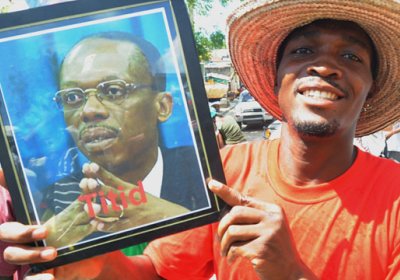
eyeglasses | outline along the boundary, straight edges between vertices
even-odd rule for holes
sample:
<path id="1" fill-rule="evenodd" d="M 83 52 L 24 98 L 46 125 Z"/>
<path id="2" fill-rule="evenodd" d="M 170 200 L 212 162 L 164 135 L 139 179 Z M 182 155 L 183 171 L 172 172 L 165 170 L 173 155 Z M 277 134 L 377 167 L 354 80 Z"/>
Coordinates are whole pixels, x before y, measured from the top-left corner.
<path id="1" fill-rule="evenodd" d="M 129 92 L 133 92 L 138 89 L 145 88 L 151 88 L 151 85 L 144 85 L 138 84 L 128 83 L 123 80 L 110 80 L 98 84 L 96 88 L 91 88 L 84 90 L 80 88 L 69 88 L 57 91 L 53 99 L 56 102 L 59 109 L 66 111 L 76 110 L 84 106 L 89 97 L 90 92 L 95 92 L 95 95 L 100 102 L 104 100 L 111 103 L 120 104 L 124 102 L 127 97 Z"/>

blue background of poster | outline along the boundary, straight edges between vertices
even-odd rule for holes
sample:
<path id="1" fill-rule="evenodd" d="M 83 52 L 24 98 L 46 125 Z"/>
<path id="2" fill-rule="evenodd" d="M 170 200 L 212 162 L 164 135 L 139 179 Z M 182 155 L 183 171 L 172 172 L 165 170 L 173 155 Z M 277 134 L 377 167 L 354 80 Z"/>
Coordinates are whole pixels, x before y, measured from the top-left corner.
<path id="1" fill-rule="evenodd" d="M 24 166 L 32 192 L 37 204 L 40 199 L 40 190 L 59 179 L 61 164 L 66 164 L 60 162 L 68 148 L 75 146 L 65 127 L 62 111 L 58 109 L 53 99 L 54 94 L 57 90 L 58 70 L 64 56 L 71 48 L 75 44 L 83 38 L 95 33 L 113 31 L 127 32 L 145 39 L 155 45 L 163 57 L 167 75 L 167 91 L 172 94 L 174 104 L 172 116 L 168 121 L 160 125 L 162 144 L 168 147 L 189 145 L 193 146 L 193 141 L 187 114 L 185 108 L 185 101 L 182 97 L 178 77 L 171 54 L 171 48 L 164 18 L 162 12 L 158 12 L 123 19 L 65 30 L 56 31 L 41 35 L 19 38 L 0 43 L 1 62 L 0 79 L 3 95 L 13 127 L 20 156 Z M 110 12 L 105 15 L 91 15 L 84 18 L 74 18 L 59 22 L 48 23 L 44 25 L 25 28 L 17 31 L 5 31 L 0 34 L 1 39 L 9 36 L 64 26 L 78 23 L 140 11 L 140 7 Z M 172 39 L 177 39 L 168 5 L 164 5 Z M 80 155 L 81 161 L 85 161 L 84 155 Z M 175 53 L 179 55 L 179 48 Z M 183 58 L 178 57 L 178 62 Z"/>

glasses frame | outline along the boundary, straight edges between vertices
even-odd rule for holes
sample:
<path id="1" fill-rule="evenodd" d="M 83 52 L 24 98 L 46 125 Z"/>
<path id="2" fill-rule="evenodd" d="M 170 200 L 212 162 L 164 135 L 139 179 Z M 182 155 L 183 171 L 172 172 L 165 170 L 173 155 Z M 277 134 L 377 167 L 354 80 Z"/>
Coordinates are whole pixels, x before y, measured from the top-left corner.
<path id="1" fill-rule="evenodd" d="M 75 111 L 80 109 L 84 107 L 86 103 L 90 96 L 90 93 L 96 91 L 95 97 L 104 105 L 103 100 L 120 105 L 123 103 L 129 94 L 129 90 L 131 93 L 134 91 L 145 88 L 151 88 L 153 89 L 152 85 L 145 84 L 141 84 L 129 83 L 124 80 L 120 79 L 116 79 L 114 80 L 110 80 L 101 82 L 94 88 L 83 89 L 78 87 L 70 88 L 63 89 L 56 92 L 53 98 L 53 101 L 56 102 L 57 106 L 60 110 L 67 111 Z M 115 84 L 116 82 L 124 84 L 124 93 L 122 98 L 115 101 L 109 100 L 103 90 L 107 85 L 114 82 Z M 74 90 L 77 90 L 82 93 L 83 98 L 81 104 L 75 106 L 71 106 L 67 110 L 64 102 L 63 93 Z"/>

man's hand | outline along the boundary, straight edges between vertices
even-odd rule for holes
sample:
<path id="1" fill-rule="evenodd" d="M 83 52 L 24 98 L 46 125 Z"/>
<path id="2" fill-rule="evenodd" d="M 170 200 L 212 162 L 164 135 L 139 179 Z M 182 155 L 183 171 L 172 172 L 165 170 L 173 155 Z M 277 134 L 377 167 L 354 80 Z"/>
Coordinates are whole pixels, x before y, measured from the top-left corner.
<path id="1" fill-rule="evenodd" d="M 28 226 L 15 222 L 7 222 L 0 225 L 0 240 L 10 244 L 4 251 L 4 260 L 9 263 L 18 265 L 22 265 L 34 263 L 41 263 L 51 261 L 55 259 L 57 255 L 55 248 L 51 247 L 31 247 L 22 244 L 29 243 L 46 238 L 48 233 L 46 228 L 42 226 Z M 46 280 L 51 280 L 55 278 L 49 270 L 39 275 L 26 277 L 25 280 L 33 280 L 37 279 Z"/>
<path id="2" fill-rule="evenodd" d="M 0 240 L 11 244 L 4 251 L 4 257 L 7 262 L 13 264 L 22 265 L 32 263 L 39 263 L 51 261 L 57 256 L 56 250 L 52 247 L 30 247 L 23 244 L 40 240 L 46 238 L 48 234 L 48 232 L 46 228 L 42 226 L 31 226 L 23 225 L 17 222 L 7 222 L 0 225 Z"/>
<path id="3" fill-rule="evenodd" d="M 48 237 L 46 240 L 47 244 L 56 247 L 60 247 L 65 246 L 72 245 L 78 242 L 95 231 L 98 226 L 98 222 L 90 218 L 85 208 L 85 204 L 79 201 L 75 201 L 60 213 L 56 215 L 51 218 L 44 224 L 48 230 Z M 95 210 L 99 211 L 98 209 Z"/>
<path id="4" fill-rule="evenodd" d="M 54 247 L 32 247 L 23 244 L 30 243 L 44 239 L 48 236 L 49 232 L 47 228 L 43 226 L 37 226 L 23 225 L 17 222 L 7 222 L 0 225 L 0 240 L 11 244 L 4 250 L 4 257 L 5 261 L 12 264 L 21 265 L 48 262 L 54 260 L 58 253 Z M 118 262 L 123 262 L 125 258 L 122 253 L 117 251 L 115 252 L 99 256 L 52 269 L 38 274 L 25 277 L 24 280 L 51 280 L 55 279 L 72 280 L 80 280 L 85 279 L 89 280 L 96 279 L 101 274 L 107 261 L 117 259 Z"/>
<path id="5" fill-rule="evenodd" d="M 317 279 L 312 273 L 302 262 L 297 253 L 284 212 L 279 206 L 254 199 L 246 196 L 212 179 L 209 183 L 209 188 L 233 208 L 221 220 L 218 227 L 218 233 L 221 243 L 221 254 L 227 257 L 228 261 L 232 261 L 239 257 L 247 258 L 252 264 L 260 279 Z"/>
<path id="6" fill-rule="evenodd" d="M 80 186 L 85 194 L 94 194 L 98 197 L 101 192 L 103 199 L 103 205 L 91 203 L 96 209 L 101 209 L 100 213 L 94 219 L 98 222 L 97 229 L 103 231 L 110 232 L 114 232 L 127 229 L 163 219 L 180 215 L 189 211 L 184 207 L 144 192 L 140 186 L 122 180 L 95 163 L 91 163 L 83 165 L 83 172 L 86 177 L 81 181 Z M 114 199 L 109 199 L 110 193 L 115 194 Z M 108 209 L 105 214 L 104 208 Z"/>

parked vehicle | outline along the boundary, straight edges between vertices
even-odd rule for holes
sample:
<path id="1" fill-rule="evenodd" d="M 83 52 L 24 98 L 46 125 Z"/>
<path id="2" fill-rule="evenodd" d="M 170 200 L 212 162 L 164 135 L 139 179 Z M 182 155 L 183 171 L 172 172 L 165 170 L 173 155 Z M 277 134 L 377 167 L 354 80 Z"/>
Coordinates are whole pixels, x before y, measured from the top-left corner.
<path id="1" fill-rule="evenodd" d="M 244 90 L 239 94 L 238 102 L 235 108 L 235 119 L 239 126 L 243 124 L 247 125 L 250 124 L 255 124 L 264 125 L 265 122 L 273 120 L 273 117 L 261 107 L 261 106 L 251 95 L 248 90 Z"/>

